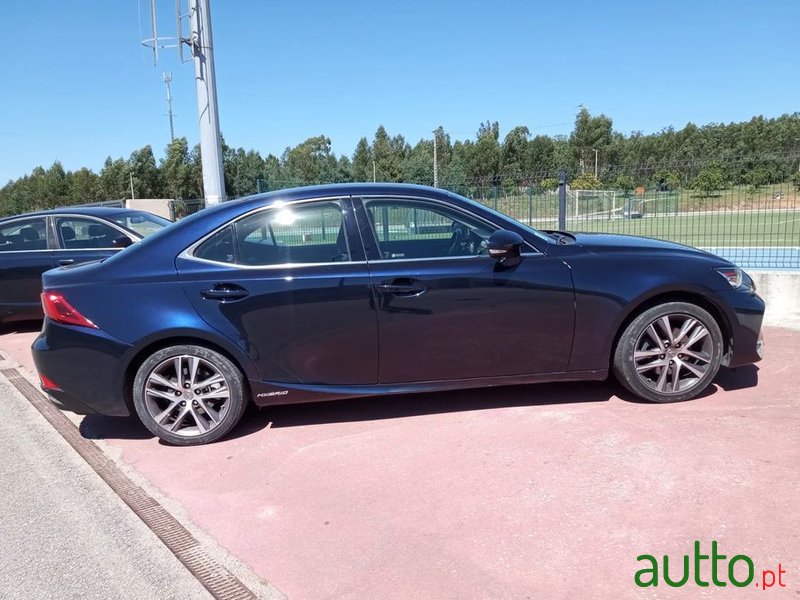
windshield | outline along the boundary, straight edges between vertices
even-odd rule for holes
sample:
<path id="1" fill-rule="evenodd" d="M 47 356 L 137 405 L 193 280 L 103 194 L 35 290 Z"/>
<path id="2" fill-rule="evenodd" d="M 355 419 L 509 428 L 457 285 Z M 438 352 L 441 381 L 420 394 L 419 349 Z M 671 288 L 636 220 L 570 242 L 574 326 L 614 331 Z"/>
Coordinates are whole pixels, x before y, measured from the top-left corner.
<path id="1" fill-rule="evenodd" d="M 449 192 L 453 195 L 456 196 L 465 201 L 484 210 L 488 210 L 500 217 L 504 220 L 512 222 L 541 239 L 548 242 L 552 242 L 552 238 L 545 233 L 530 226 L 506 214 L 491 208 L 477 201 L 453 192 Z"/>
<path id="2" fill-rule="evenodd" d="M 128 211 L 128 212 L 112 215 L 111 219 L 120 225 L 138 234 L 144 238 L 158 231 L 171 224 L 171 221 L 150 213 L 142 211 Z"/>

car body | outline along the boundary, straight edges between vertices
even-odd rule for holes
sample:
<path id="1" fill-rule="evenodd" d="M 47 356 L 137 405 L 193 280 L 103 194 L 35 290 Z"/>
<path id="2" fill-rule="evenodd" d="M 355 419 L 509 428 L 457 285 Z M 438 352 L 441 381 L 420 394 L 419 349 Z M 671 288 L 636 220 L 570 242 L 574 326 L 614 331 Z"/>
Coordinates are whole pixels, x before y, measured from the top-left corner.
<path id="1" fill-rule="evenodd" d="M 143 211 L 109 207 L 72 207 L 25 214 L 0 219 L 0 322 L 42 318 L 41 295 L 41 276 L 43 272 L 58 266 L 95 260 L 117 253 L 124 247 L 167 225 L 170 221 Z"/>
<path id="2" fill-rule="evenodd" d="M 174 444 L 210 442 L 229 430 L 247 399 L 260 406 L 358 396 L 551 381 L 604 380 L 612 370 L 632 392 L 658 402 L 692 398 L 710 383 L 720 365 L 733 367 L 759 361 L 763 349 L 760 334 L 764 306 L 749 277 L 725 259 L 676 243 L 630 236 L 537 231 L 473 201 L 437 188 L 396 184 L 339 184 L 273 192 L 205 209 L 105 261 L 51 270 L 42 277 L 48 317 L 32 351 L 44 387 L 60 405 L 73 410 L 123 416 L 135 412 L 154 433 Z"/>

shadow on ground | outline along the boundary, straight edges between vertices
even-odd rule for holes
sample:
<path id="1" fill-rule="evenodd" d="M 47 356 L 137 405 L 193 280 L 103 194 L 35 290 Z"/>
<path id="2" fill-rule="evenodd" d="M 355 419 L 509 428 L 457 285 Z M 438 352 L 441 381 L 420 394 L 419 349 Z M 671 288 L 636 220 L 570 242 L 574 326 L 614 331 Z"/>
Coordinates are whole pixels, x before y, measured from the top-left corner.
<path id="1" fill-rule="evenodd" d="M 235 438 L 251 434 L 268 427 L 294 427 L 312 425 L 389 419 L 423 415 L 518 406 L 546 405 L 583 402 L 605 402 L 618 392 L 616 385 L 608 382 L 587 382 L 572 384 L 544 384 L 487 388 L 443 392 L 379 396 L 323 402 L 271 406 L 260 408 L 251 405 L 240 423 L 227 438 Z M 80 433 L 88 439 L 146 439 L 154 436 L 134 417 L 123 418 L 88 414 L 80 424 Z"/>
<path id="2" fill-rule="evenodd" d="M 42 320 L 33 320 L 29 321 L 20 321 L 0 324 L 0 335 L 4 335 L 16 333 L 28 333 L 41 331 L 42 325 Z"/>
<path id="3" fill-rule="evenodd" d="M 379 396 L 327 402 L 273 406 L 261 408 L 250 406 L 242 421 L 227 438 L 231 439 L 252 434 L 265 428 L 292 427 L 348 422 L 369 421 L 510 407 L 604 402 L 615 396 L 632 403 L 647 403 L 629 393 L 613 380 L 601 382 L 557 383 L 499 387 L 428 393 Z M 84 418 L 80 426 L 81 435 L 90 439 L 146 439 L 154 436 L 134 417 L 124 418 L 89 415 Z M 698 398 L 710 397 L 721 390 L 730 391 L 754 387 L 758 381 L 758 367 L 751 365 L 733 370 L 723 369 L 712 384 Z"/>

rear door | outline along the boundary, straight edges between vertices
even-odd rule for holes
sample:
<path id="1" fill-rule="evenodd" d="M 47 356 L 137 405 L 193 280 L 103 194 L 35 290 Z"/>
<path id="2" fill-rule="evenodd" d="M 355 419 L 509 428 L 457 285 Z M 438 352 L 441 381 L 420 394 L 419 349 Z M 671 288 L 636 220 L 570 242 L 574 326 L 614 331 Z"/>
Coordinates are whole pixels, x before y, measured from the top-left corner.
<path id="1" fill-rule="evenodd" d="M 248 214 L 220 229 L 179 256 L 177 266 L 182 286 L 191 304 L 207 323 L 240 345 L 255 362 L 264 381 L 326 385 L 377 384 L 378 361 L 376 316 L 363 248 L 353 225 L 352 209 L 349 198 L 326 198 L 266 208 Z"/>
<path id="2" fill-rule="evenodd" d="M 571 349 L 574 324 L 574 291 L 568 266 L 529 247 L 519 266 L 503 269 L 485 251 L 486 240 L 499 226 L 440 201 L 421 199 L 376 197 L 359 200 L 357 212 L 368 253 L 372 282 L 377 298 L 380 345 L 380 384 L 498 377 L 559 372 L 565 370 Z"/>
<path id="3" fill-rule="evenodd" d="M 49 248 L 47 230 L 47 218 L 42 216 L 18 219 L 0 224 L 0 319 L 16 319 L 41 318 L 42 314 L 40 297 L 42 273 L 54 267 L 53 251 Z"/>

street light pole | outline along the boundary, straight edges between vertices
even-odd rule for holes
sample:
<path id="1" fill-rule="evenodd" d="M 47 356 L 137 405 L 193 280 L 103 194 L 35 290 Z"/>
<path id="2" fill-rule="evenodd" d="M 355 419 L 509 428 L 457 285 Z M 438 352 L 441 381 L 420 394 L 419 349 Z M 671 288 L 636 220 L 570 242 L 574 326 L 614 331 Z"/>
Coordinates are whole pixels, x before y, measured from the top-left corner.
<path id="1" fill-rule="evenodd" d="M 223 165 L 218 110 L 209 0 L 190 0 L 191 37 L 190 42 L 195 65 L 197 102 L 198 103 L 203 187 L 206 205 L 215 205 L 225 200 Z"/>
<path id="2" fill-rule="evenodd" d="M 595 170 L 594 168 L 595 174 L 594 172 L 596 180 L 598 177 L 598 155 L 599 153 L 598 149 L 593 149 L 593 150 L 595 154 L 595 166 L 594 164 Z"/>
<path id="3" fill-rule="evenodd" d="M 374 160 L 372 161 L 373 167 L 373 182 L 376 182 L 376 161 Z"/>

